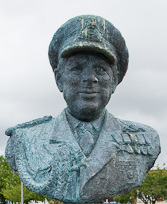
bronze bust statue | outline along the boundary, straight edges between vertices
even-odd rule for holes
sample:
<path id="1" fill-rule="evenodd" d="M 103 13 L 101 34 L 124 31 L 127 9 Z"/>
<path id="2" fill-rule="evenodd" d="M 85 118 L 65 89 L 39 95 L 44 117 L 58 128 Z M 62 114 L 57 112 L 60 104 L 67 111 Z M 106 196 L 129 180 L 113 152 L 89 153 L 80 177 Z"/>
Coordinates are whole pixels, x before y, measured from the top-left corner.
<path id="1" fill-rule="evenodd" d="M 146 173 L 153 165 L 160 151 L 160 146 L 159 137 L 156 131 L 150 127 L 145 125 L 133 122 L 121 120 L 110 114 L 105 108 L 117 86 L 122 80 L 127 70 L 128 64 L 128 51 L 124 40 L 120 32 L 111 23 L 99 16 L 83 15 L 71 19 L 59 28 L 53 37 L 49 47 L 49 58 L 55 77 L 58 88 L 62 92 L 68 107 L 57 117 L 47 116 L 41 119 L 37 119 L 27 123 L 20 124 L 15 127 L 7 129 L 6 134 L 10 137 L 6 149 L 6 156 L 12 168 L 17 171 L 24 184 L 31 190 L 62 201 L 66 203 L 73 203 L 102 202 L 107 198 L 111 198 L 117 194 L 131 189 L 140 185 L 144 181 Z"/>

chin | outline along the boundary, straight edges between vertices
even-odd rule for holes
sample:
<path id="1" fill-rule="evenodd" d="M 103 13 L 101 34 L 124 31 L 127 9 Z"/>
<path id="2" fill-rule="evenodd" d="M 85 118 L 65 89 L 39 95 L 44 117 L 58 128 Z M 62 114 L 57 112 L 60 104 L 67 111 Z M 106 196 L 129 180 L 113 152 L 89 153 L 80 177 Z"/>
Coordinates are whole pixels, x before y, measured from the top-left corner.
<path id="1" fill-rule="evenodd" d="M 80 109 L 78 109 L 78 111 L 76 115 L 78 116 L 78 119 L 85 121 L 89 121 L 94 120 L 99 117 L 104 108 L 100 108 L 99 106 L 92 105 L 90 106 L 85 106 Z"/>
<path id="2" fill-rule="evenodd" d="M 79 107 L 80 110 L 83 114 L 84 112 L 88 114 L 98 111 L 99 107 L 100 108 L 98 104 L 97 103 L 93 103 L 92 102 L 88 103 L 82 103 Z"/>
<path id="3" fill-rule="evenodd" d="M 105 101 L 104 101 L 82 100 L 83 101 L 79 100 L 81 101 L 77 101 L 71 105 L 71 103 L 67 104 L 69 108 L 71 114 L 76 118 L 83 121 L 92 121 L 96 119 L 100 116 L 103 111 L 105 107 Z"/>

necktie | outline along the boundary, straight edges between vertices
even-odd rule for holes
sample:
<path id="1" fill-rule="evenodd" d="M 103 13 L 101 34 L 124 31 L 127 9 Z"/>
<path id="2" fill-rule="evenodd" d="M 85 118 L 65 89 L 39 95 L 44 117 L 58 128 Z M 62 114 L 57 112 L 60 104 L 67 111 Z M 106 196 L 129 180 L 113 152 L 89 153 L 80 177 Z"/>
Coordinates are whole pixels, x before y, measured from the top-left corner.
<path id="1" fill-rule="evenodd" d="M 94 135 L 92 134 L 93 132 L 93 126 L 89 123 L 80 123 L 77 129 L 77 130 L 79 137 L 79 144 L 81 148 L 85 155 L 85 156 L 89 156 L 89 155 L 91 152 L 94 146 Z"/>

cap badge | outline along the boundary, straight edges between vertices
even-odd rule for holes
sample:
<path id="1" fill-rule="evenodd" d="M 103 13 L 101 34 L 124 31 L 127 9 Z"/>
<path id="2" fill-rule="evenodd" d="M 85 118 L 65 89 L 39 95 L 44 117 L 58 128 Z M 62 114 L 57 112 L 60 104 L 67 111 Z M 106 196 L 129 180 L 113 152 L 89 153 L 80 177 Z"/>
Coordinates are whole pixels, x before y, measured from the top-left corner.
<path id="1" fill-rule="evenodd" d="M 93 20 L 88 24 L 87 24 L 85 28 L 84 27 L 83 21 L 82 20 L 82 25 L 81 32 L 79 38 L 79 40 L 84 40 L 96 42 L 101 42 L 102 34 L 99 29 L 96 23 L 95 19 L 91 19 Z"/>

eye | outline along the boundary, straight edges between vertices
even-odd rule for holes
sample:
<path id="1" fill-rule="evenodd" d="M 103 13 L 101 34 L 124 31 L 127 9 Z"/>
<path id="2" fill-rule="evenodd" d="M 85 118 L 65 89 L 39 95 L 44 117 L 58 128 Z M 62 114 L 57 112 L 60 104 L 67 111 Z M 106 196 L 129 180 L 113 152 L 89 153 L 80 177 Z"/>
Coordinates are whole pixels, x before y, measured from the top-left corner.
<path id="1" fill-rule="evenodd" d="M 80 66 L 75 66 L 71 68 L 70 67 L 70 72 L 72 72 L 74 74 L 79 75 L 82 71 L 82 67 Z"/>
<path id="2" fill-rule="evenodd" d="M 107 71 L 105 67 L 101 66 L 97 66 L 95 67 L 95 71 L 98 75 L 102 75 L 106 74 Z"/>

